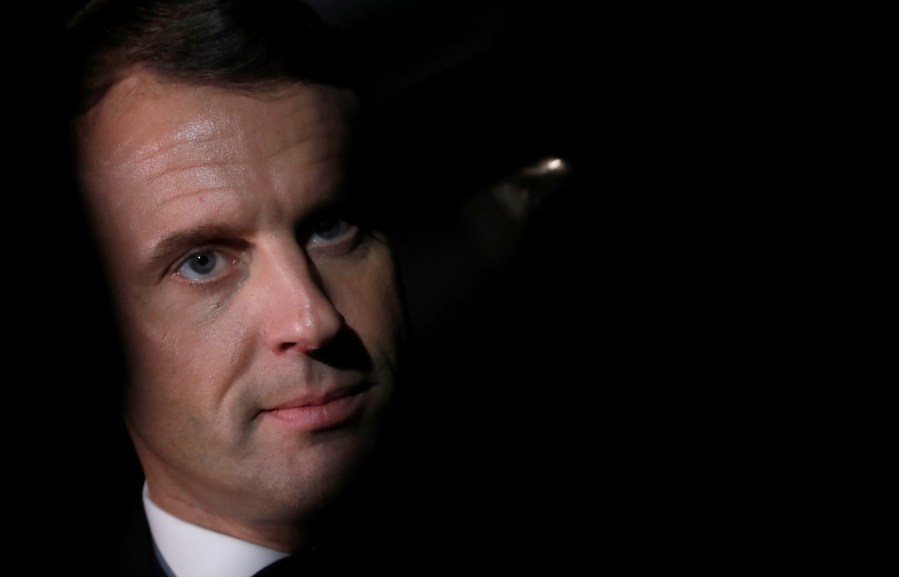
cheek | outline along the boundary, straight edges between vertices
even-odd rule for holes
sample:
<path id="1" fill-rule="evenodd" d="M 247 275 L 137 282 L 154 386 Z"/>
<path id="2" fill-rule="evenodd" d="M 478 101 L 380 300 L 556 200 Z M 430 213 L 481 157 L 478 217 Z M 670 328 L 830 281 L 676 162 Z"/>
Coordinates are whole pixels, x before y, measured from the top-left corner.
<path id="1" fill-rule="evenodd" d="M 130 380 L 126 389 L 125 406 L 129 420 L 137 429 L 146 442 L 157 445 L 175 443 L 186 437 L 198 440 L 209 435 L 214 423 L 221 421 L 228 393 L 241 370 L 242 365 L 234 343 L 241 339 L 226 334 L 234 331 L 234 325 L 219 317 L 220 322 L 207 325 L 200 323 L 165 321 L 155 317 L 154 322 L 129 322 L 126 338 L 130 354 Z"/>
<path id="2" fill-rule="evenodd" d="M 240 348 L 246 341 L 247 322 L 238 322 L 244 315 L 234 307 L 221 309 L 214 313 L 189 307 L 147 301 L 136 307 L 134 303 L 122 311 L 122 327 L 128 355 L 133 383 L 145 391 L 141 394 L 166 402 L 169 398 L 175 403 L 203 394 L 212 403 L 224 393 L 235 372 L 240 370 Z"/>
<path id="3" fill-rule="evenodd" d="M 365 268 L 361 275 L 359 271 L 342 277 L 343 282 L 334 282 L 331 294 L 333 301 L 351 328 L 357 332 L 370 351 L 385 351 L 392 356 L 402 337 L 404 322 L 403 311 L 399 295 L 398 281 L 391 260 L 387 257 L 383 257 L 376 262 Z"/>

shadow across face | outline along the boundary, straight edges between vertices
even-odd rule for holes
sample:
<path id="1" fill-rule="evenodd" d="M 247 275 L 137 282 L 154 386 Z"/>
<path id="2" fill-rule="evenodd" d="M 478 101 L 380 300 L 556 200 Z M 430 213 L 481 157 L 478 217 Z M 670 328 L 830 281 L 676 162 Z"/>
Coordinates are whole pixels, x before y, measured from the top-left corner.
<path id="1" fill-rule="evenodd" d="M 373 368 L 373 361 L 358 333 L 354 329 L 344 324 L 335 336 L 323 346 L 318 349 L 305 353 L 312 359 L 338 370 L 369 371 Z"/>

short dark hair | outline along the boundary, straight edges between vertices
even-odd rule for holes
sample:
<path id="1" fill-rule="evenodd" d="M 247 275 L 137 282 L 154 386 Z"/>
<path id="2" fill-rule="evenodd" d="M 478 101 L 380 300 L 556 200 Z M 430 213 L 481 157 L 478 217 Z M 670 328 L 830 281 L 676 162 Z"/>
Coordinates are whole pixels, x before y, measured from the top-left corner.
<path id="1" fill-rule="evenodd" d="M 360 93 L 364 91 L 365 76 L 349 40 L 300 0 L 91 0 L 73 16 L 66 26 L 66 50 L 70 115 L 77 116 L 95 105 L 123 75 L 135 67 L 141 67 L 171 81 L 257 91 L 288 83 L 306 82 L 351 88 Z"/>

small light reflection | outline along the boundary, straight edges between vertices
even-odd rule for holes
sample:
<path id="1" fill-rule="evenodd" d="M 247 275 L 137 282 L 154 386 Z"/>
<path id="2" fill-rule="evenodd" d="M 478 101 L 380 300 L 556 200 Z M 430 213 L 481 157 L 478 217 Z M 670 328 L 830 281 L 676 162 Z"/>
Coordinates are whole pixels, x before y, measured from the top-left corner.
<path id="1" fill-rule="evenodd" d="M 570 175 L 570 164 L 560 157 L 547 157 L 528 165 L 519 168 L 493 185 L 491 192 L 495 199 L 518 221 L 524 221 L 539 207 L 548 195 L 552 194 L 563 186 Z"/>
<path id="2" fill-rule="evenodd" d="M 549 158 L 542 159 L 530 165 L 521 168 L 520 171 L 522 175 L 544 175 L 555 172 L 560 172 L 567 169 L 567 164 L 562 158 L 556 157 L 551 157 Z"/>

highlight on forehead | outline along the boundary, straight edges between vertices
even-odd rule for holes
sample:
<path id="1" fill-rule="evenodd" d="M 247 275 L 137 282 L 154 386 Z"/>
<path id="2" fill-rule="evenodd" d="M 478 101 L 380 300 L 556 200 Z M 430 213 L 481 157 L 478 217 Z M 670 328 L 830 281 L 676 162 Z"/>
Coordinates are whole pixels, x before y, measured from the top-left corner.
<path id="1" fill-rule="evenodd" d="M 159 188 L 156 181 L 161 178 L 171 182 L 162 188 L 179 194 L 188 189 L 213 190 L 229 179 L 225 173 L 246 162 L 282 162 L 278 157 L 289 159 L 295 154 L 302 154 L 305 162 L 317 163 L 329 158 L 339 159 L 338 173 L 342 180 L 347 178 L 352 165 L 354 130 L 352 118 L 357 110 L 357 97 L 346 89 L 298 84 L 284 85 L 268 93 L 248 93 L 244 91 L 161 81 L 154 75 L 138 69 L 121 82 L 86 115 L 77 121 L 78 166 L 83 192 L 89 194 L 101 182 L 110 183 L 123 178 L 134 186 Z M 300 173 L 293 179 L 300 183 L 305 177 Z M 166 198 L 157 197 L 157 204 Z"/>
<path id="2" fill-rule="evenodd" d="M 147 114 L 147 120 L 135 124 L 139 131 L 142 123 L 151 128 L 163 121 L 179 113 L 163 100 L 172 97 L 183 98 L 209 99 L 210 105 L 201 108 L 210 111 L 209 116 L 202 114 L 184 123 L 168 144 L 150 144 L 142 154 L 152 155 L 159 148 L 179 142 L 195 142 L 218 137 L 222 129 L 232 123 L 226 120 L 215 124 L 208 121 L 215 112 L 214 100 L 221 96 L 235 95 L 263 102 L 276 102 L 283 99 L 294 99 L 299 119 L 305 110 L 316 108 L 328 112 L 332 123 L 339 119 L 344 137 L 349 137 L 359 114 L 359 97 L 351 90 L 313 84 L 281 82 L 269 85 L 266 91 L 199 85 L 166 79 L 142 67 L 136 67 L 112 87 L 109 92 L 88 111 L 73 121 L 74 143 L 79 150 L 79 163 L 83 169 L 88 159 L 84 156 L 89 140 L 103 137 L 102 131 L 98 132 L 99 123 L 114 125 L 126 115 L 134 113 L 136 103 L 140 105 L 140 114 Z M 116 138 L 126 138 L 134 134 L 106 134 Z M 241 130 L 253 130 L 253 124 L 245 124 Z M 159 107 L 154 107 L 153 102 L 159 100 Z"/>

